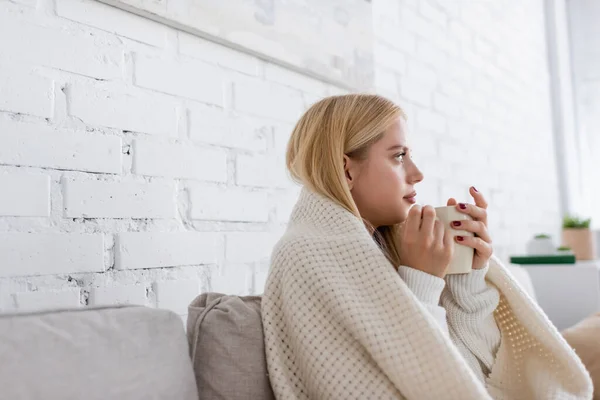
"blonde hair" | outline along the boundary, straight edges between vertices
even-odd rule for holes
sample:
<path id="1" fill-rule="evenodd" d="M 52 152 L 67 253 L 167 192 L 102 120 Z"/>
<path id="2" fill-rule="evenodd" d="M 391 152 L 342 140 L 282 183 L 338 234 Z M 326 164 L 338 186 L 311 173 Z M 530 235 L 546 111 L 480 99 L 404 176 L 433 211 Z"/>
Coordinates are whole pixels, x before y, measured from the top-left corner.
<path id="1" fill-rule="evenodd" d="M 362 219 L 359 211 L 354 201 L 347 183 L 344 168 L 344 155 L 361 160 L 366 159 L 370 146 L 381 139 L 386 129 L 400 116 L 405 117 L 403 110 L 391 101 L 378 95 L 364 94 L 352 94 L 325 98 L 311 106 L 300 119 L 293 130 L 287 149 L 286 162 L 288 170 L 295 181 L 328 198 Z M 396 244 L 397 225 L 378 227 L 373 236 L 396 269 L 400 264 L 400 257 Z"/>

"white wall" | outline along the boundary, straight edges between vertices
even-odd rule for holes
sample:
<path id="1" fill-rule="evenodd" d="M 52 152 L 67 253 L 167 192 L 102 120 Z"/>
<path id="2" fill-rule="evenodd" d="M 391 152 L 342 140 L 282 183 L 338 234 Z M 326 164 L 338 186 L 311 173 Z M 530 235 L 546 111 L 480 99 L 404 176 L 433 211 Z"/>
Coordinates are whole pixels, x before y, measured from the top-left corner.
<path id="1" fill-rule="evenodd" d="M 469 185 L 475 185 L 490 201 L 490 223 L 497 254 L 503 257 L 511 253 L 524 251 L 524 244 L 533 234 L 545 232 L 553 234 L 558 245 L 560 213 L 557 185 L 557 171 L 554 153 L 544 18 L 544 2 L 540 0 L 523 2 L 382 0 L 374 2 L 376 13 L 375 25 L 379 40 L 376 54 L 380 63 L 377 76 L 379 90 L 395 99 L 407 109 L 417 155 L 426 177 L 419 192 L 429 201 L 438 204 L 446 201 L 448 197 L 467 192 Z"/>
<path id="2" fill-rule="evenodd" d="M 2 0 L 0 8 L 0 311 L 127 302 L 169 308 L 184 316 L 188 302 L 200 291 L 217 291 L 235 294 L 261 293 L 266 276 L 270 249 L 283 230 L 298 190 L 287 178 L 283 165 L 284 148 L 295 120 L 309 104 L 324 96 L 341 92 L 338 88 L 92 1 L 66 0 Z M 557 230 L 559 211 L 552 140 L 542 0 L 510 5 L 491 2 L 375 0 L 373 9 L 376 31 L 377 91 L 396 99 L 407 111 L 413 131 L 412 141 L 427 178 L 419 190 L 422 201 L 438 204 L 453 195 L 465 201 L 468 185 L 474 185 L 490 199 L 490 220 L 499 256 L 521 250 L 530 233 Z"/>
<path id="3" fill-rule="evenodd" d="M 578 133 L 581 166 L 583 181 L 583 199 L 581 207 L 577 212 L 593 217 L 595 228 L 600 228 L 600 207 L 597 202 L 600 197 L 600 144 L 600 23 L 600 2 L 593 0 L 567 1 L 570 19 L 571 43 L 573 67 L 573 78 L 575 89 L 575 102 L 577 111 Z"/>

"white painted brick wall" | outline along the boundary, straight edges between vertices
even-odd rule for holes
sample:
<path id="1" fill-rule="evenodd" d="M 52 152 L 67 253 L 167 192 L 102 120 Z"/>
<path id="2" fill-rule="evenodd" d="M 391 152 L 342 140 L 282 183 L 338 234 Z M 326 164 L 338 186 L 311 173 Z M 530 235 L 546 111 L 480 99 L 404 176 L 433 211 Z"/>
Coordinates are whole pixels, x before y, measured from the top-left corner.
<path id="1" fill-rule="evenodd" d="M 47 24 L 40 24 L 32 14 L 31 9 L 21 14 L 19 6 L 3 4 L 0 16 L 0 24 L 2 31 L 8 33 L 0 35 L 1 60 L 6 60 L 11 63 L 20 63 L 34 68 L 45 67 L 61 71 L 65 71 L 98 79 L 118 79 L 122 77 L 123 59 L 123 51 L 120 40 L 116 36 L 95 32 L 91 36 L 87 30 L 79 30 L 77 24 L 68 24 L 60 20 L 55 20 Z"/>
<path id="2" fill-rule="evenodd" d="M 0 277 L 6 277 L 86 272 L 104 272 L 103 253 L 103 235 L 97 234 L 26 233 L 15 232 L 0 233 Z"/>
<path id="3" fill-rule="evenodd" d="M 22 310 L 43 307 L 130 303 L 168 308 L 185 317 L 189 301 L 204 290 L 238 294 L 260 293 L 264 286 L 271 249 L 282 233 L 300 189 L 291 183 L 284 168 L 285 147 L 294 124 L 305 108 L 323 96 L 347 91 L 92 0 L 59 0 L 48 2 L 17 0 L 0 4 L 0 268 L 0 309 Z M 396 100 L 407 112 L 415 158 L 427 176 L 418 189 L 421 201 L 438 205 L 451 196 L 466 201 L 468 185 L 476 185 L 491 200 L 490 224 L 499 256 L 523 250 L 524 240 L 533 233 L 556 232 L 559 224 L 544 37 L 542 0 L 509 6 L 495 2 L 450 2 L 435 0 L 376 0 L 372 2 L 375 34 L 376 91 Z M 537 212 L 530 211 L 533 199 L 543 204 Z"/>
<path id="4" fill-rule="evenodd" d="M 14 302 L 17 308 L 21 311 L 30 311 L 58 309 L 70 309 L 80 307 L 80 288 L 67 288 L 59 290 L 52 290 L 44 291 L 44 290 L 25 292 L 18 292 L 13 295 Z"/>
<path id="5" fill-rule="evenodd" d="M 54 169 L 84 171 L 102 173 L 117 173 L 121 171 L 121 141 L 120 137 L 92 134 L 51 127 L 43 123 L 20 123 L 0 118 L 0 164 L 19 166 L 27 166 Z"/>
<path id="6" fill-rule="evenodd" d="M 154 283 L 153 287 L 156 297 L 156 306 L 159 308 L 168 309 L 180 315 L 187 315 L 187 308 L 189 304 L 199 293 L 200 288 L 198 280 L 187 279 L 189 280 L 175 280 L 159 281 Z"/>
<path id="7" fill-rule="evenodd" d="M 120 285 L 100 287 L 95 287 L 91 288 L 88 300 L 88 304 L 92 306 L 113 305 L 117 304 L 122 305 L 146 305 L 147 301 L 147 291 L 145 286 L 140 284 L 135 285 Z"/>
<path id="8" fill-rule="evenodd" d="M 221 71 L 217 68 L 208 64 L 190 59 L 174 60 L 166 58 L 151 57 L 136 53 L 134 58 L 135 72 L 135 82 L 138 86 L 202 102 L 218 105 L 222 105 L 224 84 Z"/>
<path id="9" fill-rule="evenodd" d="M 2 89 L 0 92 L 0 109 L 10 112 L 19 113 L 43 117 L 48 117 L 52 116 L 53 81 L 47 78 L 28 72 L 16 69 L 8 69 L 0 68 L 0 86 Z"/>
<path id="10" fill-rule="evenodd" d="M 170 233 L 148 232 L 128 232 L 119 234 L 117 253 L 117 267 L 121 269 L 137 269 L 167 267 L 186 265 L 217 264 L 222 252 L 222 245 L 219 237 L 216 233 L 196 232 L 174 232 Z"/>
<path id="11" fill-rule="evenodd" d="M 66 179 L 61 182 L 64 189 L 65 217 L 78 218 L 154 218 L 159 219 L 175 217 L 176 206 L 175 201 L 175 188 L 173 184 L 126 182 L 75 181 Z"/>
<path id="12" fill-rule="evenodd" d="M 87 124 L 93 126 L 102 126 L 130 131 L 167 136 L 176 136 L 177 107 L 173 100 L 150 94 L 143 91 L 122 88 L 115 85 L 83 84 L 74 84 L 69 86 L 68 91 L 70 98 L 70 114 L 81 119 Z"/>
<path id="13" fill-rule="evenodd" d="M 256 152 L 263 152 L 267 150 L 267 140 L 272 131 L 272 127 L 268 122 L 257 119 L 229 114 L 220 109 L 197 106 L 198 105 L 188 108 L 189 118 L 189 125 L 190 139 L 195 142 Z"/>
<path id="14" fill-rule="evenodd" d="M 142 175 L 201 180 L 205 181 L 222 182 L 227 181 L 227 153 L 219 149 L 202 148 L 192 145 L 167 143 L 163 142 L 152 142 L 144 140 L 136 139 L 134 143 L 134 158 L 133 169 L 136 174 Z"/>
<path id="15" fill-rule="evenodd" d="M 35 175 L 18 173 L 0 175 L 0 189 L 0 216 L 36 216 L 45 217 L 49 216 L 50 207 L 49 202 L 50 181 L 48 175 Z"/>
<path id="16" fill-rule="evenodd" d="M 190 189 L 190 196 L 191 208 L 190 217 L 193 219 L 213 221 L 254 222 L 268 222 L 270 208 L 268 201 L 268 194 L 263 191 L 255 191 L 239 188 L 231 188 L 211 187 L 206 186 L 202 187 L 194 187 Z"/>

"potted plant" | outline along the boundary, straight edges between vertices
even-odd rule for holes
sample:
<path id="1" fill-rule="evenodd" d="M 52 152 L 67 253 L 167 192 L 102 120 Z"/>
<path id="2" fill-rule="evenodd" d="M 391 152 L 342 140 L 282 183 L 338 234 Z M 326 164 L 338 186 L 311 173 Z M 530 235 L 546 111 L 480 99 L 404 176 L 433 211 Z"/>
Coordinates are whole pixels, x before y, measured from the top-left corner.
<path id="1" fill-rule="evenodd" d="M 571 248 L 577 260 L 592 260 L 596 258 L 596 252 L 594 238 L 593 234 L 590 228 L 591 219 L 585 219 L 571 215 L 566 215 L 563 220 L 562 245 Z"/>
<path id="2" fill-rule="evenodd" d="M 557 248 L 557 253 L 562 254 L 573 254 L 573 253 L 570 247 L 566 246 L 561 246 Z"/>
<path id="3" fill-rule="evenodd" d="M 538 255 L 551 254 L 554 252 L 555 246 L 550 235 L 546 234 L 536 234 L 527 244 L 527 253 L 530 255 Z"/>

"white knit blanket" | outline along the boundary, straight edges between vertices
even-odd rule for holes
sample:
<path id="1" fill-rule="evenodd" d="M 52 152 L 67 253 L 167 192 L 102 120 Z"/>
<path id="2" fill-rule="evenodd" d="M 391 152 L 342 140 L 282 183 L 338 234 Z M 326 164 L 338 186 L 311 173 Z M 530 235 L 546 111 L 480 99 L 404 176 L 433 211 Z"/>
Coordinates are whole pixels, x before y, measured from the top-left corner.
<path id="1" fill-rule="evenodd" d="M 521 288 L 502 264 L 493 258 L 486 280 L 500 289 L 501 302 L 494 314 L 503 338 L 491 373 L 484 384 L 478 380 L 454 345 L 401 279 L 369 234 L 362 221 L 340 206 L 304 188 L 292 214 L 288 229 L 273 251 L 271 268 L 262 302 L 262 311 L 268 369 L 272 385 L 277 399 L 455 399 L 459 400 L 506 399 L 592 399 L 592 383 L 581 361 L 541 310 Z"/>

